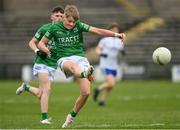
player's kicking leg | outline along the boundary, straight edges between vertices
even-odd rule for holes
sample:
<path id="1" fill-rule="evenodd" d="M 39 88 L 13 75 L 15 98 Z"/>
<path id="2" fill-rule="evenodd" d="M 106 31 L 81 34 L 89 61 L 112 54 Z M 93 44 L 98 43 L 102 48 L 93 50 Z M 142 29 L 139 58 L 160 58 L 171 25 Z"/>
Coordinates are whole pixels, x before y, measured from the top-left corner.
<path id="1" fill-rule="evenodd" d="M 82 78 L 87 78 L 90 82 L 94 80 L 93 74 L 94 70 L 94 68 L 91 64 L 86 71 L 83 71 L 81 72 L 79 77 Z"/>
<path id="2" fill-rule="evenodd" d="M 94 67 L 91 65 L 90 65 L 87 71 L 87 77 L 89 81 L 93 81 L 94 79 L 93 75 L 92 75 L 94 71 Z"/>

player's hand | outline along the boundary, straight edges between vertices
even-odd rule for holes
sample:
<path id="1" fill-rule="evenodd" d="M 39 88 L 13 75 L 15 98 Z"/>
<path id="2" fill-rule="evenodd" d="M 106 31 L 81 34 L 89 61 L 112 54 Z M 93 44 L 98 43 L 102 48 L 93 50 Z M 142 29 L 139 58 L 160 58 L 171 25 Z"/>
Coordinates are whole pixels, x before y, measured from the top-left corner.
<path id="1" fill-rule="evenodd" d="M 48 55 L 44 52 L 40 50 L 36 51 L 36 53 L 40 58 L 44 60 L 45 59 L 46 59 Z"/>
<path id="2" fill-rule="evenodd" d="M 122 56 L 126 56 L 126 51 L 125 50 L 121 50 L 121 52 Z"/>
<path id="3" fill-rule="evenodd" d="M 125 41 L 126 37 L 125 33 L 118 33 L 120 34 L 119 38 L 123 40 L 121 41 Z"/>
<path id="4" fill-rule="evenodd" d="M 48 57 L 51 57 L 51 52 L 49 51 L 46 53 Z"/>
<path id="5" fill-rule="evenodd" d="M 104 58 L 107 58 L 109 56 L 107 54 L 101 53 L 100 56 Z"/>

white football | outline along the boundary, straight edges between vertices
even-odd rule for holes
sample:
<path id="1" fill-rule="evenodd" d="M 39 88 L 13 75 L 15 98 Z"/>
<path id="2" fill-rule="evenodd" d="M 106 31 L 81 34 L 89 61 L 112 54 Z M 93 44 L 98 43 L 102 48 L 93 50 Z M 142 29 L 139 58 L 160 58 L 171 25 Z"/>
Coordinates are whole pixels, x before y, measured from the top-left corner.
<path id="1" fill-rule="evenodd" d="M 152 56 L 153 60 L 156 64 L 163 65 L 164 65 L 168 64 L 171 60 L 171 54 L 170 50 L 165 47 L 160 47 L 155 50 L 154 51 Z"/>

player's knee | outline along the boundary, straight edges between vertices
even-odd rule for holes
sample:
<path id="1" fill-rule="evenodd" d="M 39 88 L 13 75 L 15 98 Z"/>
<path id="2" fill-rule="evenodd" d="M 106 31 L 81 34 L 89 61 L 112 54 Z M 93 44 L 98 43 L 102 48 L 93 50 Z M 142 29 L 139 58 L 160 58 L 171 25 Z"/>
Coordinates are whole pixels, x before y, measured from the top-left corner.
<path id="1" fill-rule="evenodd" d="M 114 87 L 115 83 L 116 82 L 108 82 L 108 87 L 106 88 L 111 89 Z"/>
<path id="2" fill-rule="evenodd" d="M 89 91 L 85 91 L 81 93 L 82 96 L 87 97 L 91 94 L 90 93 Z"/>
<path id="3" fill-rule="evenodd" d="M 74 69 L 74 63 L 67 61 L 66 61 L 63 66 L 64 69 L 66 70 L 70 70 L 72 72 Z"/>
<path id="4" fill-rule="evenodd" d="M 51 87 L 49 86 L 47 86 L 43 88 L 43 92 L 48 93 L 52 92 L 51 91 Z"/>
<path id="5" fill-rule="evenodd" d="M 43 91 L 40 87 L 39 90 L 37 94 L 36 94 L 39 99 L 41 99 L 41 98 Z"/>
<path id="6" fill-rule="evenodd" d="M 109 90 L 113 89 L 113 86 L 108 86 L 107 89 Z"/>

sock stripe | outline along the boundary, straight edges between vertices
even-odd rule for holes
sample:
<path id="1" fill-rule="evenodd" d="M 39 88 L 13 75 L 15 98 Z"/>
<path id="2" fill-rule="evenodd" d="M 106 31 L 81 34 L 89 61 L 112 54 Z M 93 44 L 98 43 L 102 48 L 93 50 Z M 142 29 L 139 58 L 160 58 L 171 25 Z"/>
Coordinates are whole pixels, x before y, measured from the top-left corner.
<path id="1" fill-rule="evenodd" d="M 76 117 L 77 113 L 73 111 L 71 112 L 70 113 L 72 117 Z"/>
<path id="2" fill-rule="evenodd" d="M 25 83 L 23 87 L 26 89 L 24 90 L 29 92 L 30 85 L 29 85 Z"/>

